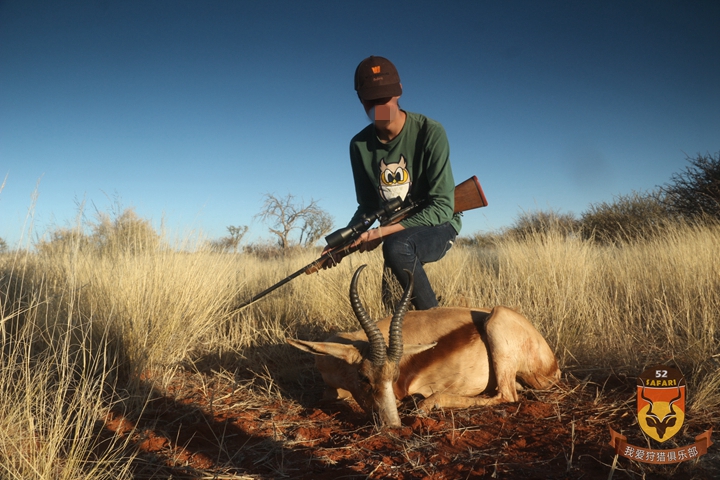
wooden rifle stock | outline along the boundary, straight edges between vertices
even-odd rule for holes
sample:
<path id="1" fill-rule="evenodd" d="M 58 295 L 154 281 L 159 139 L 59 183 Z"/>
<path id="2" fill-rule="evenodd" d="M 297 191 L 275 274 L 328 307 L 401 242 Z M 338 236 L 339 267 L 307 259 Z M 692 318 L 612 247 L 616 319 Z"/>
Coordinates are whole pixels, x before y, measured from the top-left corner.
<path id="1" fill-rule="evenodd" d="M 454 201 L 455 205 L 454 212 L 457 213 L 467 211 L 473 209 L 487 206 L 488 203 L 481 186 L 476 176 L 473 176 L 455 187 Z"/>

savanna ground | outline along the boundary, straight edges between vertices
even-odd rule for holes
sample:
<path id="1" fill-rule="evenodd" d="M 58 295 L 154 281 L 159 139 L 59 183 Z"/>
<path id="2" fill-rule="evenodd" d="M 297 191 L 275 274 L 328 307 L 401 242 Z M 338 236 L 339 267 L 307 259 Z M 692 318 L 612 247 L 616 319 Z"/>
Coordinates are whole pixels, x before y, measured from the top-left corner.
<path id="1" fill-rule="evenodd" d="M 91 248 L 82 235 L 65 234 L 35 248 L 0 255 L 0 290 L 2 357 L 0 376 L 0 471 L 3 478 L 128 478 L 299 478 L 447 479 L 466 478 L 717 478 L 720 474 L 720 455 L 715 444 L 701 459 L 670 466 L 652 466 L 614 457 L 608 427 L 627 435 L 631 444 L 665 449 L 692 443 L 695 436 L 710 428 L 718 431 L 720 400 L 720 264 L 718 228 L 684 226 L 638 242 L 605 245 L 551 232 L 500 241 L 491 246 L 461 246 L 427 269 L 444 304 L 487 306 L 502 304 L 517 308 L 534 323 L 555 351 L 564 373 L 562 383 L 549 391 L 524 391 L 518 403 L 493 407 L 420 413 L 409 398 L 401 406 L 402 429 L 382 430 L 354 404 L 322 403 L 322 382 L 309 355 L 287 346 L 285 338 L 322 339 L 329 331 L 358 329 L 346 295 L 351 274 L 362 263 L 369 264 L 359 292 L 373 318 L 384 315 L 379 299 L 381 260 L 376 252 L 351 256 L 335 269 L 300 278 L 237 313 L 231 307 L 310 262 L 318 252 L 306 250 L 286 257 L 264 260 L 247 254 L 218 254 L 186 246 L 171 249 L 131 234 L 129 242 L 107 242 Z M 636 421 L 634 379 L 649 365 L 659 363 L 678 367 L 689 385 L 685 426 L 671 441 L 658 445 L 644 437 Z"/>
<path id="2" fill-rule="evenodd" d="M 135 478 L 273 478 L 318 479 L 356 478 L 401 479 L 519 478 L 538 479 L 677 478 L 716 478 L 720 474 L 717 452 L 696 462 L 666 467 L 641 466 L 626 459 L 616 459 L 609 443 L 608 425 L 623 432 L 638 446 L 646 445 L 636 421 L 632 378 L 609 376 L 600 384 L 587 378 L 580 380 L 571 375 L 553 392 L 525 392 L 519 403 L 494 407 L 426 413 L 417 412 L 411 399 L 401 409 L 403 428 L 382 431 L 354 403 L 322 405 L 317 391 L 289 391 L 277 386 L 277 394 L 248 394 L 245 384 L 233 375 L 185 371 L 178 375 L 144 413 L 148 420 L 134 423 L 118 412 L 111 412 L 103 427 L 115 434 L 131 436 L 141 452 L 135 459 Z M 694 433 L 701 433 L 713 420 L 689 421 L 683 434 L 661 448 L 692 444 Z"/>

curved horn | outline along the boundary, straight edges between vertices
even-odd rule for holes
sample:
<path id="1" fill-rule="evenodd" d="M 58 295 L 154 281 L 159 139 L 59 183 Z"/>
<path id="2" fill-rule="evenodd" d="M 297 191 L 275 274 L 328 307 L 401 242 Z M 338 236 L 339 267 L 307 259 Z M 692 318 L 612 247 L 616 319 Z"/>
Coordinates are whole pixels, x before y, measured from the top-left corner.
<path id="1" fill-rule="evenodd" d="M 671 405 L 671 406 L 678 400 L 682 398 L 681 384 L 677 386 L 678 393 L 677 397 L 674 397 L 671 401 L 670 399 L 669 405 Z"/>
<path id="2" fill-rule="evenodd" d="M 402 325 L 404 317 L 407 311 L 414 284 L 413 274 L 409 271 L 405 270 L 408 275 L 408 284 L 397 306 L 390 324 L 389 335 L 389 340 L 388 357 L 391 362 L 398 363 L 402 357 L 403 351 Z"/>
<path id="3" fill-rule="evenodd" d="M 376 365 L 384 365 L 386 358 L 386 347 L 384 339 L 376 323 L 371 319 L 360 301 L 357 289 L 357 283 L 359 275 L 366 265 L 361 265 L 356 271 L 352 279 L 350 287 L 350 300 L 352 308 L 368 339 L 370 347 L 370 352 L 369 356 L 372 363 Z"/>
<path id="4" fill-rule="evenodd" d="M 654 403 L 651 399 L 646 397 L 644 394 L 645 388 L 643 384 L 643 388 L 641 390 L 641 398 L 648 402 L 648 403 L 650 407 L 645 415 L 657 418 L 658 418 L 657 415 L 652 412 L 652 408 L 654 407 Z"/>
<path id="5" fill-rule="evenodd" d="M 680 385 L 677 386 L 678 392 L 678 396 L 674 398 L 669 402 L 670 411 L 671 413 L 667 416 L 671 415 L 675 416 L 676 414 L 674 407 L 674 403 L 678 400 L 682 398 L 682 394 L 681 390 Z"/>

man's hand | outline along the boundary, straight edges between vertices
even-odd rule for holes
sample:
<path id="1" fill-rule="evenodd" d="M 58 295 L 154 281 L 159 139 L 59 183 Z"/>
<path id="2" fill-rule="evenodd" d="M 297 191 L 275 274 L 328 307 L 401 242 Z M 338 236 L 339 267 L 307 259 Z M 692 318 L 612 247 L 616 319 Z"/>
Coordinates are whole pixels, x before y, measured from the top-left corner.
<path id="1" fill-rule="evenodd" d="M 323 256 L 327 254 L 330 257 L 322 264 L 321 268 L 326 269 L 331 268 L 339 264 L 344 256 L 355 251 L 366 252 L 373 250 L 379 246 L 385 237 L 404 229 L 399 223 L 387 226 L 381 226 L 364 232 L 351 244 L 346 247 L 337 247 L 334 249 L 326 246 L 322 253 Z"/>
<path id="2" fill-rule="evenodd" d="M 321 264 L 323 270 L 334 267 L 340 263 L 344 255 L 339 254 L 335 255 L 333 252 L 334 249 L 328 246 L 327 246 L 322 250 L 321 256 L 329 255 L 329 258 Z"/>
<path id="3" fill-rule="evenodd" d="M 358 247 L 358 251 L 365 252 L 373 250 L 379 246 L 382 242 L 382 232 L 381 227 L 377 227 L 379 228 L 372 229 L 365 232 L 360 235 L 357 240 L 353 243 L 353 247 Z"/>
<path id="4" fill-rule="evenodd" d="M 384 226 L 380 226 L 374 229 L 369 230 L 360 235 L 360 237 L 352 245 L 360 247 L 357 249 L 361 252 L 365 252 L 373 250 L 379 246 L 385 238 L 404 229 L 404 227 L 400 223 Z"/>
<path id="5" fill-rule="evenodd" d="M 365 252 L 373 250 L 382 243 L 381 232 L 379 228 L 367 231 L 360 235 L 354 242 L 349 245 L 333 248 L 329 247 L 325 247 L 320 256 L 329 256 L 322 264 L 321 268 L 326 269 L 331 268 L 339 264 L 346 255 L 355 251 Z"/>

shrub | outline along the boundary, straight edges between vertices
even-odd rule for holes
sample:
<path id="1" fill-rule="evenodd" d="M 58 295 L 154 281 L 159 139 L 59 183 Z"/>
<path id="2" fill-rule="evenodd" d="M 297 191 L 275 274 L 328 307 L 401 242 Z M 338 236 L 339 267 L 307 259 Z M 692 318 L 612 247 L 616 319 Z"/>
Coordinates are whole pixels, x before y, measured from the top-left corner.
<path id="1" fill-rule="evenodd" d="M 549 211 L 544 211 L 522 212 L 512 226 L 511 226 L 503 233 L 511 238 L 518 239 L 527 239 L 540 234 L 559 233 L 563 238 L 572 234 L 579 228 L 578 221 L 572 213 L 562 213 L 551 210 Z"/>
<path id="2" fill-rule="evenodd" d="M 236 252 L 243 238 L 250 228 L 246 226 L 228 226 L 227 228 L 229 235 L 209 242 L 208 246 L 211 251 L 223 253 L 232 252 Z"/>
<path id="3" fill-rule="evenodd" d="M 455 244 L 458 247 L 492 248 L 501 240 L 500 234 L 493 232 L 476 232 L 468 236 L 461 236 L 457 237 Z"/>
<path id="4" fill-rule="evenodd" d="M 591 238 L 603 242 L 629 241 L 652 236 L 665 226 L 673 222 L 673 216 L 663 200 L 662 191 L 656 190 L 644 193 L 634 192 L 628 195 L 618 195 L 612 203 L 603 202 L 591 205 L 588 210 L 581 215 L 581 231 L 584 238 Z"/>
<path id="5" fill-rule="evenodd" d="M 49 240 L 40 240 L 36 245 L 37 250 L 41 253 L 49 255 L 56 253 L 59 254 L 68 254 L 75 251 L 88 249 L 91 245 L 91 239 L 79 228 L 59 228 L 49 233 Z"/>
<path id="6" fill-rule="evenodd" d="M 139 217 L 132 208 L 125 210 L 114 218 L 109 214 L 102 212 L 98 212 L 96 222 L 89 224 L 90 235 L 81 224 L 73 228 L 59 228 L 51 232 L 49 239 L 39 241 L 36 246 L 38 251 L 45 254 L 60 253 L 67 254 L 76 251 L 91 252 L 99 254 L 107 254 L 128 253 L 135 254 L 156 251 L 160 246 L 160 236 L 153 228 L 150 221 Z"/>
<path id="7" fill-rule="evenodd" d="M 92 236 L 94 247 L 101 253 L 119 252 L 125 252 L 134 254 L 156 250 L 160 245 L 160 236 L 153 228 L 150 221 L 139 217 L 132 208 L 128 208 L 124 212 L 113 219 L 109 214 L 98 212 L 98 221 L 91 227 L 93 232 Z"/>
<path id="8" fill-rule="evenodd" d="M 286 248 L 281 247 L 278 243 L 268 239 L 262 239 L 255 242 L 250 243 L 242 248 L 242 253 L 251 255 L 260 260 L 272 260 L 282 258 L 291 258 L 297 255 L 301 255 L 308 251 L 317 251 L 318 258 L 321 250 L 314 247 L 310 247 L 297 245 L 293 245 Z"/>
<path id="9" fill-rule="evenodd" d="M 695 158 L 686 157 L 690 165 L 682 172 L 671 176 L 671 182 L 661 189 L 665 195 L 665 201 L 668 207 L 682 217 L 694 219 L 710 218 L 716 220 L 720 220 L 720 151 L 713 156 L 709 154 L 705 155 L 698 154 Z"/>

